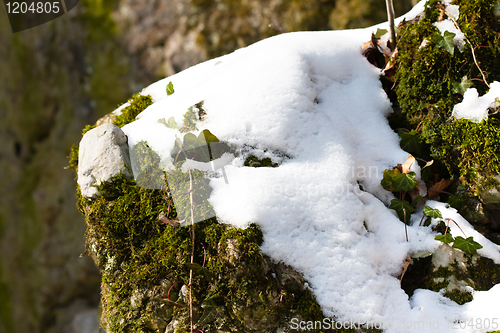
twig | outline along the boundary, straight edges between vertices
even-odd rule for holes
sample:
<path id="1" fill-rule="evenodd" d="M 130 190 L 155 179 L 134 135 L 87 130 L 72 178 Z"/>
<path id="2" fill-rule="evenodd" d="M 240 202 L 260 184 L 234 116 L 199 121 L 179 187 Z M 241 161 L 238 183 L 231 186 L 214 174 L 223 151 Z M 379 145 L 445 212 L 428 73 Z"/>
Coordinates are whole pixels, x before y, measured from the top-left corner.
<path id="1" fill-rule="evenodd" d="M 195 238 L 194 219 L 193 191 L 193 182 L 192 173 L 189 168 L 190 188 L 190 194 L 191 216 L 191 228 L 192 244 L 191 259 L 190 261 L 192 265 L 194 262 Z M 190 321 L 191 333 L 195 332 L 194 331 L 193 318 L 193 313 L 192 290 L 192 280 L 193 272 L 190 268 L 189 283 L 191 287 L 189 290 L 190 315 Z"/>
<path id="2" fill-rule="evenodd" d="M 454 17 L 450 14 L 444 9 L 442 8 L 438 8 L 451 19 L 459 31 L 463 34 L 466 41 L 469 45 L 470 45 L 475 65 L 476 65 L 482 76 L 485 84 L 491 89 L 491 88 L 487 81 L 484 73 L 480 67 L 477 61 L 476 56 L 474 51 L 475 49 L 472 44 L 467 37 L 460 28 L 460 27 Z"/>
<path id="3" fill-rule="evenodd" d="M 447 220 L 447 225 L 445 231 L 445 236 L 448 229 L 449 222 L 450 220 L 454 222 L 457 227 L 458 227 L 465 237 L 466 238 L 467 238 L 466 234 L 464 232 L 458 224 L 454 220 L 450 218 L 446 218 L 445 220 Z"/>
<path id="4" fill-rule="evenodd" d="M 403 271 L 400 277 L 400 280 L 401 282 L 408 268 L 411 263 L 411 257 L 407 256 L 404 264 Z"/>
<path id="5" fill-rule="evenodd" d="M 273 29 L 279 32 L 283 33 L 287 33 L 287 31 L 280 26 L 276 25 L 272 23 L 271 22 L 268 26 L 268 27 Z"/>
<path id="6" fill-rule="evenodd" d="M 390 38 L 388 44 L 389 49 L 393 52 L 396 46 L 396 38 L 394 26 L 394 21 L 395 15 L 394 11 L 393 2 L 392 0 L 386 0 L 386 4 L 388 17 L 389 24 Z"/>

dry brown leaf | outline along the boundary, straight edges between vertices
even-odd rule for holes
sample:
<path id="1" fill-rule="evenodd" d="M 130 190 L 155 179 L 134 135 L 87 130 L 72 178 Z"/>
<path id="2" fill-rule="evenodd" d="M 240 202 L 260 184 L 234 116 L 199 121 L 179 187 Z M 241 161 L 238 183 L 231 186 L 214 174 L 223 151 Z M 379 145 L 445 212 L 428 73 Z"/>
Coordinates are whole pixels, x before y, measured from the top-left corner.
<path id="1" fill-rule="evenodd" d="M 400 277 L 400 281 L 402 281 L 403 277 L 412 261 L 411 257 L 407 256 L 405 261 L 403 271 Z"/>
<path id="2" fill-rule="evenodd" d="M 178 227 L 180 225 L 180 221 L 176 220 L 171 220 L 166 217 L 162 216 L 164 217 L 159 217 L 159 220 L 163 223 L 170 225 L 173 227 Z"/>
<path id="3" fill-rule="evenodd" d="M 415 158 L 411 155 L 410 154 L 406 162 L 401 165 L 402 169 L 401 172 L 404 173 L 409 173 L 411 165 L 415 162 Z"/>
<path id="4" fill-rule="evenodd" d="M 425 166 L 420 169 L 423 169 L 432 165 L 434 161 L 432 160 L 428 162 L 427 162 Z"/>
<path id="5" fill-rule="evenodd" d="M 428 197 L 431 198 L 436 196 L 442 191 L 443 191 L 453 183 L 453 181 L 451 180 L 441 179 L 440 181 L 432 185 L 428 190 Z"/>

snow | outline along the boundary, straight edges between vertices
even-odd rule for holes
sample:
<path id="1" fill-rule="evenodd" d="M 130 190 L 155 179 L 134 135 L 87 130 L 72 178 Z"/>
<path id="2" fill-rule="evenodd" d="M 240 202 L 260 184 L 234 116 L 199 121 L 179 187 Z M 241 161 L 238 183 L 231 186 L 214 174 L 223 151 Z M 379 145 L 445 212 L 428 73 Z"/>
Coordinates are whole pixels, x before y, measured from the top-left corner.
<path id="1" fill-rule="evenodd" d="M 343 321 L 382 323 L 386 332 L 427 332 L 437 321 L 439 332 L 473 332 L 470 327 L 454 330 L 452 321 L 499 315 L 490 305 L 500 294 L 498 286 L 487 292 L 476 292 L 474 301 L 461 306 L 432 291 L 418 289 L 410 300 L 401 288 L 399 280 L 406 256 L 422 251 L 434 251 L 441 243 L 434 240 L 435 234 L 427 227 L 420 227 L 415 223 L 408 227 L 409 243 L 405 238 L 405 230 L 395 213 L 386 206 L 394 196 L 379 186 L 383 171 L 407 160 L 408 154 L 399 147 L 399 138 L 389 126 L 386 116 L 392 112 L 390 103 L 380 84 L 378 69 L 369 64 L 359 50 L 377 27 L 357 30 L 289 33 L 264 40 L 225 56 L 205 62 L 148 86 L 141 94 L 151 94 L 155 102 L 138 116 L 138 120 L 123 127 L 131 147 L 143 139 L 162 157 L 162 166 L 167 170 L 172 164 L 170 155 L 176 136 L 181 137 L 180 132 L 158 123 L 158 119 L 174 117 L 177 123 L 182 123 L 182 116 L 190 106 L 203 100 L 207 114 L 204 121 L 198 124 L 199 130 L 208 129 L 220 139 L 233 145 L 240 154 L 236 156 L 225 155 L 216 168 L 224 167 L 225 176 L 210 178 L 212 190 L 209 200 L 221 222 L 243 228 L 252 222 L 258 223 L 264 234 L 262 251 L 277 261 L 282 261 L 304 274 L 325 315 Z M 479 253 L 499 262 L 499 247 L 483 237 L 455 212 L 436 201 L 433 205 L 455 219 L 463 229 L 484 247 Z M 281 165 L 276 168 L 259 168 L 243 167 L 243 161 L 251 154 L 260 157 L 269 157 Z M 171 80 L 176 92 L 167 97 L 165 90 Z M 207 170 L 207 166 L 190 162 L 184 166 Z M 420 322 L 423 326 L 409 328 L 408 323 Z M 416 164 L 411 167 L 420 178 L 420 170 Z M 415 213 L 412 222 L 420 218 Z"/>
<path id="2" fill-rule="evenodd" d="M 446 30 L 456 35 L 453 38 L 453 42 L 455 46 L 458 46 L 462 51 L 465 45 L 465 36 L 455 25 L 453 21 L 449 19 L 445 19 L 445 20 L 440 21 L 433 24 L 440 32 L 443 37 Z"/>
<path id="3" fill-rule="evenodd" d="M 453 41 L 454 45 L 460 47 L 458 48 L 462 51 L 465 45 L 465 37 L 464 33 L 460 31 L 452 20 L 453 19 L 445 19 L 440 21 L 433 24 L 440 32 L 443 37 L 446 30 L 455 34 Z M 445 12 L 449 15 L 456 21 L 459 19 L 459 5 L 451 5 L 451 0 L 446 0 L 442 1 L 445 6 Z"/>
<path id="4" fill-rule="evenodd" d="M 468 119 L 474 122 L 479 122 L 488 118 L 488 113 L 490 106 L 494 109 L 500 106 L 500 82 L 496 81 L 490 84 L 490 90 L 480 98 L 476 88 L 468 88 L 464 94 L 464 98 L 462 102 L 454 106 L 452 115 L 457 119 L 463 118 Z"/>

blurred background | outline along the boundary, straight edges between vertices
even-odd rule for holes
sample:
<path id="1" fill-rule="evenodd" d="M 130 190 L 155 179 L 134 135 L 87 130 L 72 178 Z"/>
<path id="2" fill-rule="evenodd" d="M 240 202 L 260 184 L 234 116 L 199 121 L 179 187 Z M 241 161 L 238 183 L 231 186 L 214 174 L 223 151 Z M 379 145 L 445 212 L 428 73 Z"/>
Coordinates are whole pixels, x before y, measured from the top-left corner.
<path id="1" fill-rule="evenodd" d="M 268 26 L 271 22 L 287 31 L 326 30 L 366 27 L 386 20 L 385 0 L 93 0 L 81 0 L 73 10 L 51 22 L 14 34 L 10 28 L 5 6 L 0 7 L 0 333 L 73 333 L 95 333 L 99 331 L 97 318 L 100 294 L 100 274 L 90 258 L 84 255 L 85 221 L 76 208 L 75 198 L 76 178 L 73 171 L 65 169 L 71 145 L 80 142 L 82 128 L 106 114 L 151 83 L 208 59 L 228 53 L 279 33 Z M 413 0 L 393 0 L 397 16 L 409 10 L 417 2 Z"/>

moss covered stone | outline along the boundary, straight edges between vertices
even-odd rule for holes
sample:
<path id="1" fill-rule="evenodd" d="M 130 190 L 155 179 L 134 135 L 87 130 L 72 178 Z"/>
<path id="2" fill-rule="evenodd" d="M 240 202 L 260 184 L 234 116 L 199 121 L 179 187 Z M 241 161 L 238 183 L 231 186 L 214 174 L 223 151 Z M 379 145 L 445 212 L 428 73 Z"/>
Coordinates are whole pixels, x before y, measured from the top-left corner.
<path id="1" fill-rule="evenodd" d="M 447 17 L 440 2 L 435 2 L 426 8 L 425 13 L 418 18 L 401 26 L 399 32 L 397 70 L 396 77 L 397 107 L 413 129 L 417 129 L 419 139 L 428 144 L 432 158 L 443 163 L 452 177 L 466 186 L 469 197 L 478 196 L 483 202 L 488 201 L 491 189 L 499 184 L 496 177 L 500 171 L 500 119 L 498 114 L 492 115 L 487 119 L 477 123 L 464 119 L 456 119 L 452 117 L 453 106 L 463 101 L 463 90 L 459 87 L 464 77 L 471 82 L 481 95 L 487 92 L 488 87 L 474 61 L 472 49 L 467 43 L 461 51 L 456 46 L 453 55 L 437 45 L 439 30 L 432 24 Z M 456 0 L 452 2 L 460 7 L 459 25 L 474 47 L 477 60 L 489 83 L 500 78 L 500 23 L 494 12 L 494 7 L 497 1 L 489 0 L 478 0 L 470 1 Z M 477 219 L 477 215 L 471 214 L 468 218 Z M 481 213 L 481 220 L 486 218 Z"/>
<path id="2" fill-rule="evenodd" d="M 88 227 L 86 235 L 88 252 L 102 271 L 102 313 L 101 322 L 108 332 L 164 332 L 168 324 L 175 323 L 173 332 L 186 332 L 189 321 L 188 309 L 181 307 L 171 307 L 171 302 L 187 303 L 181 288 L 189 282 L 189 270 L 185 264 L 189 263 L 192 243 L 190 228 L 174 227 L 161 223 L 158 218 L 160 213 L 168 211 L 169 191 L 146 189 L 138 186 L 132 181 L 120 175 L 98 186 L 101 195 L 92 202 L 80 196 L 79 208 L 86 218 Z M 284 265 L 274 263 L 260 252 L 259 246 L 263 239 L 262 233 L 257 225 L 253 224 L 246 229 L 237 229 L 219 223 L 213 218 L 195 224 L 195 253 L 194 262 L 206 268 L 210 274 L 195 275 L 192 285 L 195 321 L 206 332 L 217 332 L 222 329 L 228 330 L 264 332 L 287 326 L 291 316 L 311 320 L 323 317 L 312 295 L 304 286 L 305 282 L 301 275 Z M 170 209 L 169 219 L 176 219 L 175 209 Z"/>

